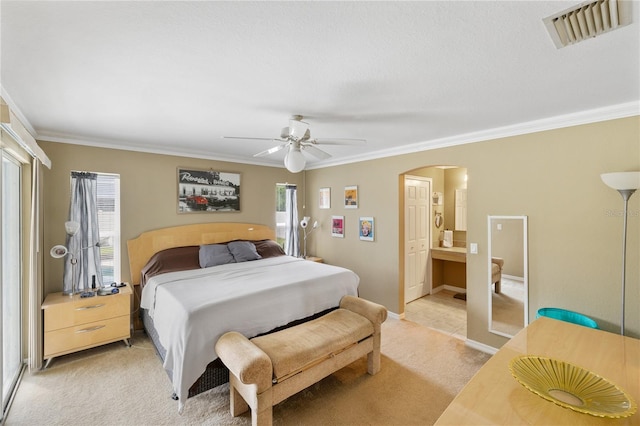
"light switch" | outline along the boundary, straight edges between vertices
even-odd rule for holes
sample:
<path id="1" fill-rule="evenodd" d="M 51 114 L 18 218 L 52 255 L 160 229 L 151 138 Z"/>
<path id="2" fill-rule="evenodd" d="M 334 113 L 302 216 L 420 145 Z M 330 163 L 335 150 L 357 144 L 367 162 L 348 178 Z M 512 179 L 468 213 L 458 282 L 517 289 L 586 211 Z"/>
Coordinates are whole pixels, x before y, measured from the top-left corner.
<path id="1" fill-rule="evenodd" d="M 498 231 L 501 231 L 502 229 L 502 224 L 500 223 L 499 222 L 496 226 Z"/>
<path id="2" fill-rule="evenodd" d="M 478 247 L 477 243 L 470 243 L 470 253 L 473 254 L 477 254 L 478 252 Z"/>

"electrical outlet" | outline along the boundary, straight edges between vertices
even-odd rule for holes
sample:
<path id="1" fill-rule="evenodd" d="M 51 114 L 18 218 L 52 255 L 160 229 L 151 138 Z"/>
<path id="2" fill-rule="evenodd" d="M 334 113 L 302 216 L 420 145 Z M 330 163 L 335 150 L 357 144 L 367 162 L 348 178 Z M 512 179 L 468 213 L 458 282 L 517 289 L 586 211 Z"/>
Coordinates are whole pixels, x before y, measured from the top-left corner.
<path id="1" fill-rule="evenodd" d="M 477 254 L 478 252 L 478 247 L 477 243 L 470 243 L 470 253 L 473 254 Z"/>

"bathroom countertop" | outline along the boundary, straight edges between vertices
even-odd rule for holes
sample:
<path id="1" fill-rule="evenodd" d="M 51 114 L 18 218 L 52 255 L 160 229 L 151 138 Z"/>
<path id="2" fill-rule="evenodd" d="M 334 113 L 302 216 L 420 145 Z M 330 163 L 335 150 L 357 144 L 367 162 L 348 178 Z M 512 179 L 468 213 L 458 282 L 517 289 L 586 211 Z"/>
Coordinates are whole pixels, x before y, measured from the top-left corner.
<path id="1" fill-rule="evenodd" d="M 431 255 L 432 259 L 435 259 L 451 261 L 466 263 L 466 253 L 467 249 L 464 247 L 449 247 L 451 248 L 443 247 L 435 247 L 431 249 Z"/>

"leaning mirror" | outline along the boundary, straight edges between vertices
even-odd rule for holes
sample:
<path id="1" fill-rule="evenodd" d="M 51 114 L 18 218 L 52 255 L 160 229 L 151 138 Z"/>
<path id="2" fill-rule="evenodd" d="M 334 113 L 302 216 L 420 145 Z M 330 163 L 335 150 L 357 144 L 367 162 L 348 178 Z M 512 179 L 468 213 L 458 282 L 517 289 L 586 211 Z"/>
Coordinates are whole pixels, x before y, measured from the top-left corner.
<path id="1" fill-rule="evenodd" d="M 488 216 L 488 301 L 489 305 L 488 314 L 490 332 L 507 337 L 512 337 L 528 323 L 528 281 L 527 216 Z"/>

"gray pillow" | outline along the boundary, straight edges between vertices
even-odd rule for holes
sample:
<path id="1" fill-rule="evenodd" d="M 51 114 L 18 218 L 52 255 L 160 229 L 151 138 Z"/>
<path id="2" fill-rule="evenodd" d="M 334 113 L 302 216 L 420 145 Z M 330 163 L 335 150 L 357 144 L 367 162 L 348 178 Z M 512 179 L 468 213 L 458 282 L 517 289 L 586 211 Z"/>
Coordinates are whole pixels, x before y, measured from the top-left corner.
<path id="1" fill-rule="evenodd" d="M 236 262 L 251 261 L 261 259 L 261 256 L 257 252 L 255 245 L 251 242 L 247 241 L 233 241 L 228 243 L 228 248 Z"/>
<path id="2" fill-rule="evenodd" d="M 235 261 L 226 244 L 211 244 L 209 245 L 204 245 L 200 246 L 199 255 L 199 263 L 201 268 L 205 268 L 225 264 L 236 262 Z"/>

